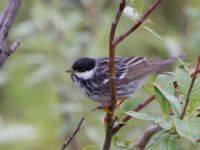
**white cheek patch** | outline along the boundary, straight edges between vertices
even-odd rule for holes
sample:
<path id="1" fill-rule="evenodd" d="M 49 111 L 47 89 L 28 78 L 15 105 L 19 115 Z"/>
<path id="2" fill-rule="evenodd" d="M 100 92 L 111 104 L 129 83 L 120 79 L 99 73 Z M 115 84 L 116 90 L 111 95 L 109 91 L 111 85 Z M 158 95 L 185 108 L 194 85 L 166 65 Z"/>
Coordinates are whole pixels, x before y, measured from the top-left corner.
<path id="1" fill-rule="evenodd" d="M 78 77 L 86 80 L 92 77 L 93 75 L 93 70 L 89 70 L 91 71 L 88 71 L 80 73 L 75 73 Z"/>

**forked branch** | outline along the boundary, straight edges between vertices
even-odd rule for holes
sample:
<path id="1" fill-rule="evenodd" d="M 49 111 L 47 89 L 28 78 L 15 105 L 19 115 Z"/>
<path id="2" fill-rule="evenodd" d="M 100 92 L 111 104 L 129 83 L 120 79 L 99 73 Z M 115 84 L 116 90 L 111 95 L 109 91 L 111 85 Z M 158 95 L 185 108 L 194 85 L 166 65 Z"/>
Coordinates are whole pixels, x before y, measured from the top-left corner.
<path id="1" fill-rule="evenodd" d="M 0 69 L 2 66 L 6 61 L 9 56 L 16 50 L 20 43 L 19 41 L 15 41 L 10 48 L 7 48 L 7 44 L 8 34 L 10 30 L 16 16 L 21 3 L 21 0 L 9 0 L 7 4 L 4 9 L 4 10 L 1 11 L 0 16 Z"/>
<path id="2" fill-rule="evenodd" d="M 111 103 L 109 107 L 108 106 L 108 111 L 105 118 L 106 126 L 106 132 L 105 139 L 104 143 L 103 150 L 108 150 L 110 149 L 111 141 L 113 134 L 113 130 L 114 122 L 113 115 L 114 109 L 116 105 L 116 90 L 115 71 L 115 49 L 117 45 L 131 33 L 136 30 L 155 9 L 162 0 L 155 0 L 153 4 L 148 8 L 140 19 L 125 32 L 121 34 L 118 38 L 115 39 L 115 34 L 117 26 L 124 9 L 126 4 L 126 0 L 121 0 L 118 8 L 116 12 L 114 21 L 112 22 L 109 39 L 109 77 L 110 85 L 111 99 Z M 115 127 L 115 133 L 124 125 L 120 124 L 116 129 Z M 131 119 L 128 116 L 127 120 Z"/>

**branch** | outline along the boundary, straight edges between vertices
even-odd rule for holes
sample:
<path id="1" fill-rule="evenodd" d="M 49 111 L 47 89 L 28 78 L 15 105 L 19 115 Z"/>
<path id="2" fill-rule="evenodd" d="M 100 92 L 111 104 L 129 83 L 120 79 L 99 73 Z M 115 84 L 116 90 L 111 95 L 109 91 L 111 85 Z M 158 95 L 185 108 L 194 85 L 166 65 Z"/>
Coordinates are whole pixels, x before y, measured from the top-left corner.
<path id="1" fill-rule="evenodd" d="M 114 123 L 113 117 L 113 113 L 116 105 L 116 89 L 115 72 L 115 63 L 114 65 L 115 57 L 115 49 L 116 45 L 114 44 L 113 43 L 115 36 L 116 29 L 120 18 L 122 14 L 125 7 L 126 1 L 127 0 L 121 0 L 118 8 L 116 14 L 114 21 L 112 22 L 109 39 L 109 75 L 111 98 L 111 103 L 109 107 L 108 106 L 108 111 L 105 118 L 106 126 L 106 132 L 105 139 L 103 147 L 103 150 L 109 150 L 111 145 L 112 135 L 112 131 Z"/>
<path id="2" fill-rule="evenodd" d="M 21 43 L 18 41 L 14 42 L 11 47 L 7 49 L 7 42 L 8 34 L 10 30 L 16 16 L 21 3 L 21 0 L 9 0 L 3 11 L 1 12 L 0 17 L 0 69 L 10 55 L 14 52 L 19 45 Z"/>
<path id="3" fill-rule="evenodd" d="M 126 4 L 126 0 L 121 0 L 118 8 L 116 12 L 115 18 L 113 22 L 112 22 L 109 39 L 109 79 L 111 98 L 111 103 L 109 107 L 108 106 L 108 111 L 106 114 L 105 120 L 106 124 L 106 132 L 105 139 L 103 147 L 103 150 L 109 150 L 111 145 L 112 136 L 114 135 L 113 132 L 113 127 L 115 120 L 113 119 L 113 115 L 116 104 L 116 89 L 115 70 L 115 49 L 118 43 L 122 41 L 125 38 L 131 33 L 136 30 L 151 13 L 157 6 L 161 1 L 162 0 L 155 0 L 155 1 L 147 10 L 143 15 L 137 22 L 136 24 L 131 27 L 126 32 L 122 34 L 117 38 L 115 40 L 115 34 L 117 26 L 124 9 Z M 124 125 L 120 124 L 115 133 Z M 124 119 L 128 121 L 130 116 Z"/>
<path id="4" fill-rule="evenodd" d="M 140 19 L 132 26 L 125 32 L 121 34 L 118 38 L 115 39 L 114 44 L 117 45 L 119 43 L 130 34 L 134 31 L 142 24 L 143 24 L 143 23 L 147 17 L 151 14 L 160 3 L 162 0 L 155 0 L 153 4 L 149 7 Z"/>
<path id="5" fill-rule="evenodd" d="M 71 136 L 65 141 L 60 150 L 65 150 L 66 147 L 67 149 L 67 147 L 70 143 L 72 139 L 73 139 L 80 129 L 80 128 L 82 124 L 85 119 L 85 118 L 82 117 L 78 124 L 76 128 L 73 132 Z"/>
<path id="6" fill-rule="evenodd" d="M 183 119 L 187 109 L 188 105 L 189 105 L 190 97 L 194 83 L 196 79 L 198 72 L 199 66 L 200 68 L 200 55 L 199 55 L 197 64 L 193 75 L 192 74 L 192 79 L 188 92 L 186 97 L 186 101 L 184 106 L 183 111 L 181 115 L 180 119 Z"/>
<path id="7" fill-rule="evenodd" d="M 133 146 L 133 148 L 138 148 L 140 150 L 144 150 L 145 147 L 151 137 L 157 132 L 161 129 L 161 127 L 156 125 L 154 125 L 152 126 L 147 128 L 141 138 L 137 141 L 135 143 Z"/>
<path id="8" fill-rule="evenodd" d="M 112 133 L 113 135 L 117 133 L 126 123 L 127 122 L 132 118 L 132 117 L 128 115 L 126 116 L 125 116 L 123 120 L 116 126 L 113 128 Z M 138 112 L 139 111 L 146 107 L 146 106 L 152 102 L 155 98 L 155 96 L 153 95 L 151 96 L 147 99 L 146 99 L 144 103 L 140 104 L 134 109 L 132 110 Z"/>

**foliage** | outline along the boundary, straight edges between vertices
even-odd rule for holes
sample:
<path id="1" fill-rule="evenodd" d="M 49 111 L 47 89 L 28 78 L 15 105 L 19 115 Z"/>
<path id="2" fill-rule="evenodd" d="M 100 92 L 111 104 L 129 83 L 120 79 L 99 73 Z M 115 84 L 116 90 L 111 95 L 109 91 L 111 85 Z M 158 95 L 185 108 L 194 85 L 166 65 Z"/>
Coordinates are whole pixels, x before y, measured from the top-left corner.
<path id="1" fill-rule="evenodd" d="M 195 83 L 190 97 L 191 103 L 189 103 L 187 115 L 185 119 L 181 121 L 180 117 L 183 110 L 184 105 L 187 95 L 189 87 L 191 83 L 191 77 L 189 73 L 185 68 L 190 69 L 187 64 L 180 64 L 177 68 L 174 74 L 168 75 L 162 74 L 157 76 L 154 83 L 156 99 L 159 101 L 160 107 L 163 112 L 163 116 L 151 115 L 145 113 L 141 113 L 132 111 L 126 112 L 125 113 L 135 118 L 141 119 L 146 121 L 150 121 L 160 126 L 162 129 L 157 136 L 153 136 L 154 140 L 151 140 L 148 149 L 159 149 L 155 147 L 159 147 L 161 149 L 165 149 L 174 150 L 176 149 L 176 145 L 178 138 L 184 138 L 190 141 L 194 144 L 197 142 L 200 137 L 200 121 L 197 115 L 193 115 L 194 112 L 196 112 L 199 105 L 194 105 L 199 103 L 199 92 L 195 92 L 198 91 L 200 84 L 198 76 Z M 177 82 L 177 87 L 172 86 L 175 78 Z"/>
<path id="2" fill-rule="evenodd" d="M 75 125 L 82 116 L 86 117 L 86 123 L 71 144 L 69 149 L 74 150 L 79 149 L 92 150 L 101 148 L 103 142 L 104 130 L 103 123 L 101 122 L 102 112 L 100 111 L 90 112 L 97 104 L 90 101 L 80 95 L 74 88 L 71 81 L 70 76 L 66 75 L 65 70 L 70 67 L 73 61 L 79 57 L 88 56 L 96 57 L 107 56 L 108 52 L 108 38 L 111 21 L 119 1 L 97 0 L 89 0 L 85 1 L 81 0 L 29 0 L 23 2 L 14 25 L 10 33 L 10 40 L 20 38 L 22 43 L 18 51 L 12 55 L 12 56 L 0 71 L 0 149 L 13 150 L 27 150 L 44 149 L 53 150 L 58 149 L 62 145 L 65 138 L 69 136 Z M 184 102 L 191 79 L 189 74 L 199 52 L 200 33 L 199 26 L 199 7 L 200 2 L 197 0 L 188 1 L 186 5 L 181 1 L 176 0 L 174 1 L 165 1 L 144 24 L 142 29 L 138 29 L 135 33 L 126 39 L 119 47 L 116 54 L 122 56 L 143 55 L 149 57 L 171 57 L 182 51 L 188 54 L 186 62 L 190 62 L 190 67 L 186 64 L 182 64 L 178 66 L 173 74 L 162 74 L 158 76 L 152 85 L 154 78 L 150 78 L 144 88 L 139 91 L 128 101 L 122 106 L 123 110 L 134 117 L 139 118 L 129 122 L 124 129 L 120 130 L 118 137 L 113 137 L 113 145 L 112 149 L 119 149 L 130 150 L 132 145 L 132 141 L 135 141 L 149 124 L 158 124 L 163 128 L 151 138 L 146 148 L 154 150 L 161 149 L 173 150 L 178 149 L 188 150 L 189 149 L 194 150 L 200 147 L 196 142 L 199 137 L 199 124 L 197 108 L 199 104 L 200 82 L 198 77 L 192 90 L 191 101 L 187 114 L 184 120 L 179 119 L 180 111 Z M 147 5 L 148 1 L 140 0 L 129 0 L 127 8 L 124 15 L 129 17 L 122 17 L 122 21 L 118 27 L 119 32 L 123 31 L 141 16 Z M 129 111 L 152 93 L 155 93 L 158 105 L 154 103 L 146 108 L 144 112 L 138 113 Z M 186 30 L 183 32 L 180 24 L 183 13 L 187 16 Z M 8 0 L 2 0 L 0 8 L 1 10 Z M 179 87 L 174 89 L 173 83 L 176 80 Z M 152 86 L 156 90 L 145 91 L 146 88 L 153 89 Z M 119 118 L 125 114 L 119 112 Z M 184 141 L 190 141 L 196 145 L 192 144 Z M 175 115 L 170 115 L 172 110 Z"/>

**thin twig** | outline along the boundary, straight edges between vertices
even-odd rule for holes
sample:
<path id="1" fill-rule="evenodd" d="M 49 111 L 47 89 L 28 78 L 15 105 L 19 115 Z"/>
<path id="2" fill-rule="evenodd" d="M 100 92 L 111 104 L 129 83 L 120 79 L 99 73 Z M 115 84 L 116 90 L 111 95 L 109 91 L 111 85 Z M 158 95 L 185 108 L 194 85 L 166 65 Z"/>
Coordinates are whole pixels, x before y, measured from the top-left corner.
<path id="1" fill-rule="evenodd" d="M 155 0 L 153 4 L 149 7 L 140 19 L 132 26 L 125 32 L 121 34 L 118 38 L 116 38 L 113 44 L 117 45 L 119 43 L 125 38 L 139 27 L 145 20 L 155 9 L 160 3 L 162 0 Z"/>
<path id="2" fill-rule="evenodd" d="M 5 63 L 7 59 L 10 55 L 10 54 L 14 52 L 19 45 L 20 42 L 18 41 L 14 42 L 10 48 L 7 48 L 7 42 L 8 34 L 10 30 L 16 16 L 21 3 L 21 0 L 9 0 L 7 4 L 4 9 L 1 13 L 0 16 L 0 69 L 4 63 Z"/>
<path id="3" fill-rule="evenodd" d="M 73 139 L 80 129 L 80 128 L 82 124 L 85 119 L 85 118 L 82 117 L 78 124 L 76 128 L 73 132 L 71 136 L 65 141 L 60 150 L 65 150 L 66 147 L 67 149 L 67 147 L 70 143 L 72 139 Z"/>
<path id="4" fill-rule="evenodd" d="M 122 120 L 118 125 L 113 128 L 112 133 L 113 135 L 117 133 L 132 117 L 128 115 L 123 118 L 125 119 L 122 119 Z M 151 96 L 147 99 L 146 99 L 144 103 L 138 105 L 133 111 L 136 111 L 137 112 L 141 110 L 147 106 L 149 104 L 155 99 L 155 96 L 153 95 Z"/>
<path id="5" fill-rule="evenodd" d="M 140 150 L 144 150 L 145 147 L 151 137 L 157 132 L 161 129 L 161 127 L 157 125 L 153 125 L 153 126 L 148 127 L 145 131 L 141 138 L 137 141 L 135 143 L 133 146 L 133 148 L 136 148 Z"/>
<path id="6" fill-rule="evenodd" d="M 197 64 L 195 70 L 193 77 L 192 75 L 192 80 L 189 88 L 188 91 L 186 98 L 186 101 L 184 106 L 183 111 L 181 115 L 180 119 L 183 119 L 187 109 L 188 105 L 189 105 L 190 97 L 194 83 L 196 79 L 198 72 L 198 70 L 200 66 L 200 55 L 199 55 Z"/>

